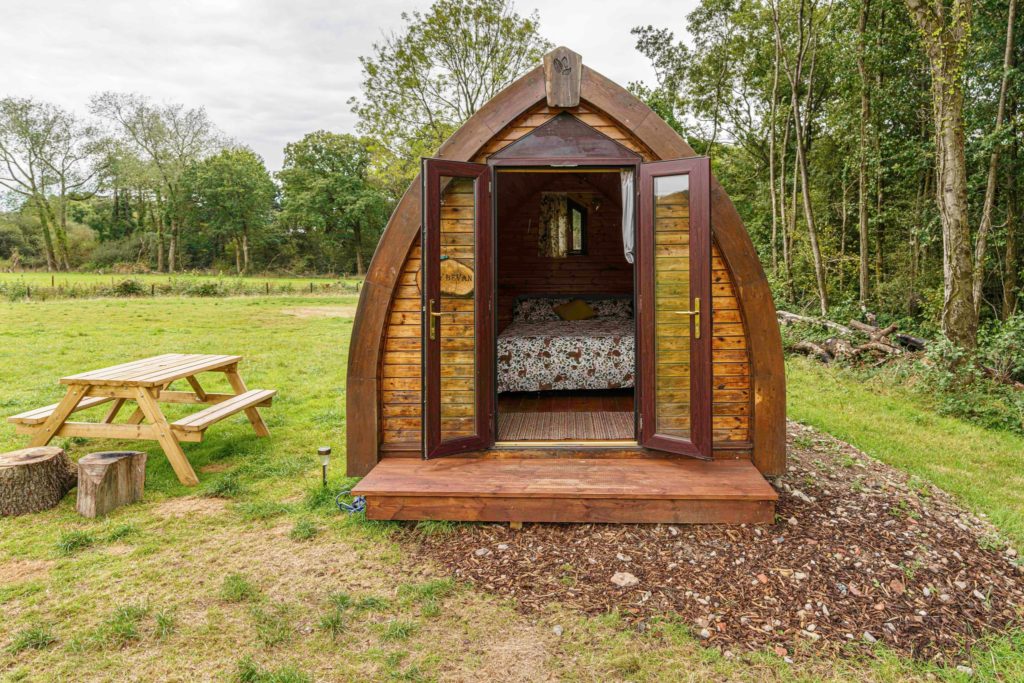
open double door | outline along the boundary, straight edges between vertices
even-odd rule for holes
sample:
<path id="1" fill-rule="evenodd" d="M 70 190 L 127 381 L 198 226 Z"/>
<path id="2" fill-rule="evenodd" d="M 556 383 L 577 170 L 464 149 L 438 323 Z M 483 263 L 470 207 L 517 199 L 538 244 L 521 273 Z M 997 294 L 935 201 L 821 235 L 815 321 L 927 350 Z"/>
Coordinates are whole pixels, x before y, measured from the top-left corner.
<path id="1" fill-rule="evenodd" d="M 669 453 L 705 459 L 711 458 L 711 432 L 710 163 L 706 156 L 640 164 L 636 220 L 637 402 L 640 446 Z M 422 243 L 424 457 L 429 458 L 492 447 L 495 439 L 494 296 L 495 287 L 492 170 L 489 165 L 424 158 Z"/>

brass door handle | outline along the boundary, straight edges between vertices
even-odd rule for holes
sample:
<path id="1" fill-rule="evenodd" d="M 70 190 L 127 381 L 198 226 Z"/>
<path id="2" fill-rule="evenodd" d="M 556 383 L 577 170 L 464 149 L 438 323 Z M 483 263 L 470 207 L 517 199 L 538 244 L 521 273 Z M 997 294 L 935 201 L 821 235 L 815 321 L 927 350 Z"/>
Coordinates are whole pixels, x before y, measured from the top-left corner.
<path id="1" fill-rule="evenodd" d="M 430 299 L 428 304 L 429 324 L 428 328 L 429 332 L 429 339 L 432 341 L 437 339 L 437 321 L 441 316 L 450 315 L 454 315 L 454 312 L 441 312 L 434 310 L 436 306 L 436 300 Z"/>
<path id="2" fill-rule="evenodd" d="M 695 296 L 693 303 L 693 310 L 679 311 L 674 311 L 675 314 L 682 315 L 689 315 L 693 316 L 694 324 L 694 339 L 700 339 L 700 315 L 701 313 L 700 298 Z"/>

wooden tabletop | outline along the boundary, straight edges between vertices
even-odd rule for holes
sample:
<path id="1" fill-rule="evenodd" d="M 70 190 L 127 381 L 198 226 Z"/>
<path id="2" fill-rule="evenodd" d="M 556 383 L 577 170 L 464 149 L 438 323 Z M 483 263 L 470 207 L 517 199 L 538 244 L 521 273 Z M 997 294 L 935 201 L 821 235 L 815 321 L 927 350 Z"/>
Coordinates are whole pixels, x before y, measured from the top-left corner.
<path id="1" fill-rule="evenodd" d="M 161 386 L 176 380 L 238 363 L 243 357 L 234 355 L 188 354 L 165 354 L 61 378 L 60 383 L 69 385 L 80 384 L 99 386 Z"/>

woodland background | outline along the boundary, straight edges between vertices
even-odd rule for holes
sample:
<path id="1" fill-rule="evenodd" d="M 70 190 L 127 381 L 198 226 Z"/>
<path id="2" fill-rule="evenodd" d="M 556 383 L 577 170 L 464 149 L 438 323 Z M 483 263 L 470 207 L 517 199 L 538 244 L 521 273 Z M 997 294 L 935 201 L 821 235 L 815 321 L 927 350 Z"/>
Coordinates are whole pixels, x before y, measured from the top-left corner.
<path id="1" fill-rule="evenodd" d="M 843 320 L 867 310 L 929 338 L 944 337 L 965 350 L 1002 338 L 1000 353 L 1023 356 L 1021 201 L 1024 43 L 1016 0 L 704 0 L 678 27 L 637 26 L 632 31 L 637 47 L 655 66 L 657 82 L 629 85 L 688 139 L 697 153 L 712 156 L 714 171 L 739 208 L 770 276 L 780 307 Z M 201 270 L 338 274 L 363 272 L 391 210 L 427 155 L 488 99 L 535 64 L 549 47 L 536 13 L 525 16 L 506 0 L 437 0 L 427 12 L 403 14 L 405 28 L 380 40 L 363 62 L 362 93 L 350 103 L 360 122 L 353 133 L 315 131 L 286 146 L 284 168 L 272 176 L 259 157 L 219 128 L 202 110 L 155 102 L 132 93 L 98 93 L 84 118 L 41 100 L 0 99 L 0 182 L 6 211 L 0 215 L 0 269 L 97 269 L 116 272 Z"/>

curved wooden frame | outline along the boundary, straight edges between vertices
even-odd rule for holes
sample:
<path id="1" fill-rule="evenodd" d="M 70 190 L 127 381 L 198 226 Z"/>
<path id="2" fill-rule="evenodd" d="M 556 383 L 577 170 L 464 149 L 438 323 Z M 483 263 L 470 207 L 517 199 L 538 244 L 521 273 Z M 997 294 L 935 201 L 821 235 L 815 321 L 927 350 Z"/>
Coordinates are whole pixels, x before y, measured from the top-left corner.
<path id="1" fill-rule="evenodd" d="M 779 475 L 785 470 L 785 376 L 781 339 L 773 299 L 761 262 L 740 217 L 727 194 L 712 175 L 711 182 L 711 231 L 731 272 L 747 334 L 751 367 L 753 463 L 763 475 Z M 385 330 L 391 299 L 406 257 L 421 228 L 421 181 L 417 176 L 403 196 L 390 219 L 373 256 L 358 303 L 349 351 L 347 390 L 347 475 L 364 476 L 379 461 L 379 407 L 378 384 Z M 602 111 L 639 139 L 661 160 L 696 155 L 687 143 L 646 104 L 601 74 L 584 66 L 579 97 Z M 544 70 L 540 66 L 520 78 L 487 103 L 443 144 L 436 157 L 471 162 L 486 144 L 523 113 L 546 100 Z"/>

